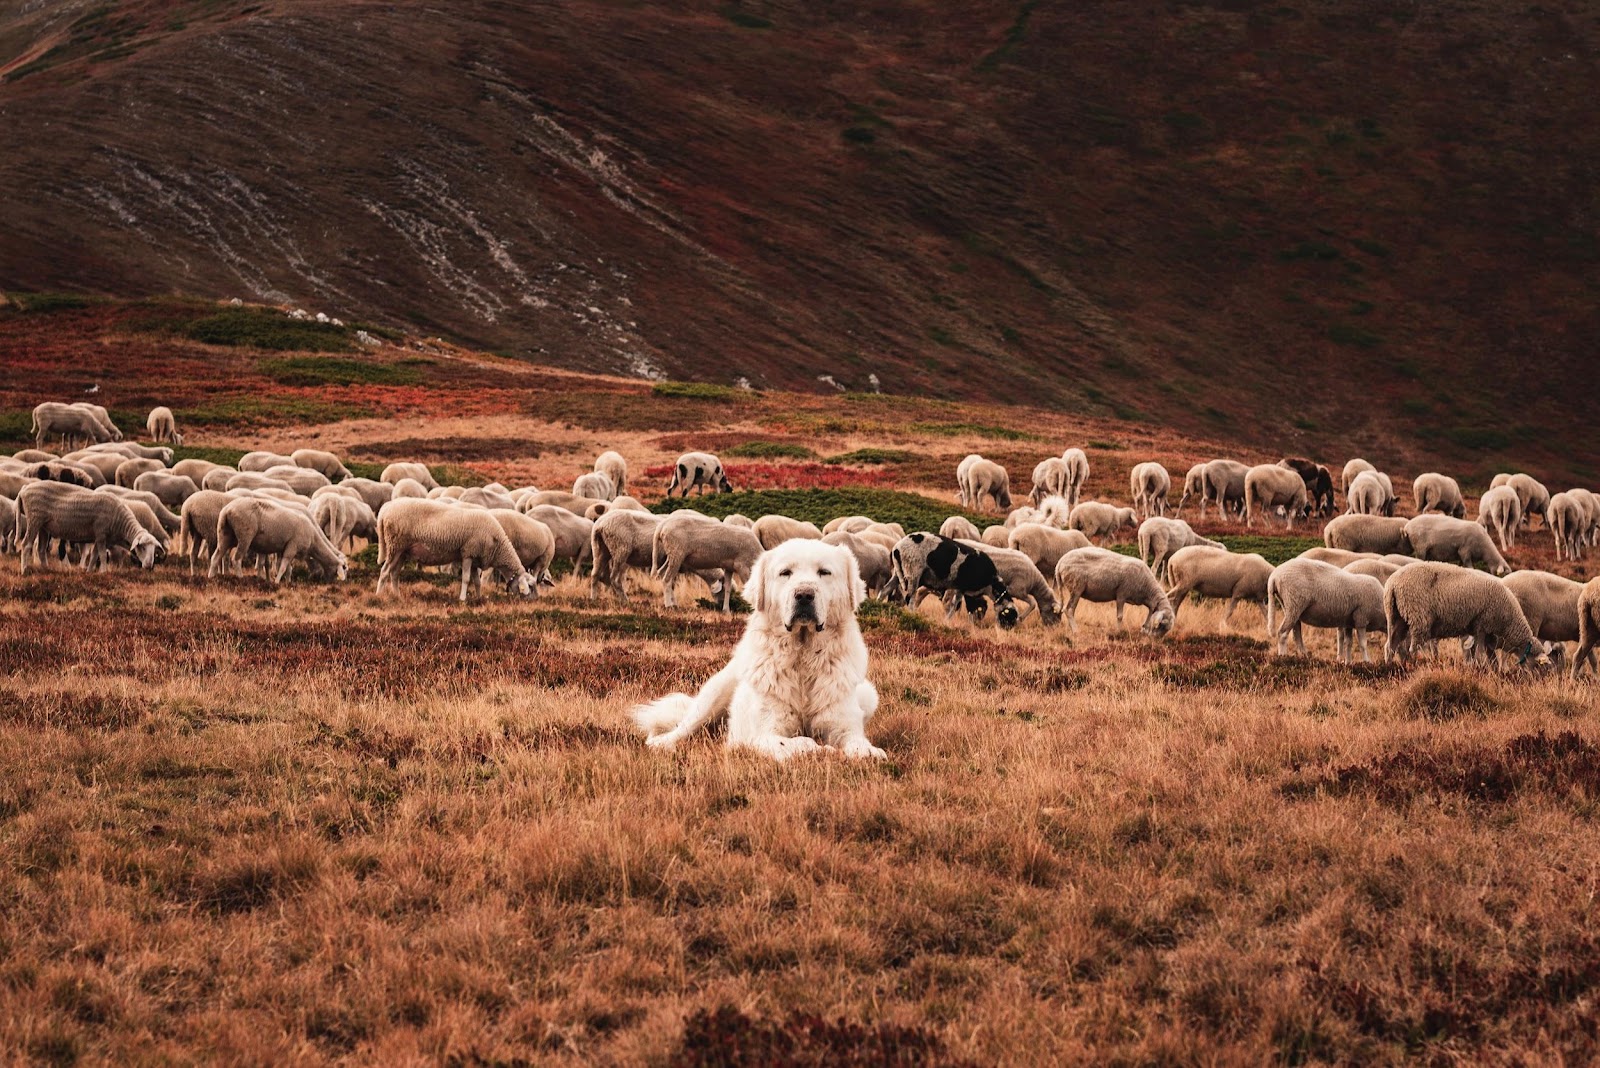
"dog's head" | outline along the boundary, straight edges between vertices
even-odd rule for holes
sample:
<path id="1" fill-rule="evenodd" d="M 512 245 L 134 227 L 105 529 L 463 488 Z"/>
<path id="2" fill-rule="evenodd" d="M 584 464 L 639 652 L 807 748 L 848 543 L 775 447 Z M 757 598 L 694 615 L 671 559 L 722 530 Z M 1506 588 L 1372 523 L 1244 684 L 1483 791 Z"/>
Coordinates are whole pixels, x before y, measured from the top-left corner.
<path id="1" fill-rule="evenodd" d="M 809 539 L 791 539 L 762 554 L 756 562 L 743 593 L 756 613 L 764 615 L 769 622 L 791 632 L 808 629 L 818 631 L 842 625 L 865 599 L 866 592 L 855 557 L 848 549 Z"/>

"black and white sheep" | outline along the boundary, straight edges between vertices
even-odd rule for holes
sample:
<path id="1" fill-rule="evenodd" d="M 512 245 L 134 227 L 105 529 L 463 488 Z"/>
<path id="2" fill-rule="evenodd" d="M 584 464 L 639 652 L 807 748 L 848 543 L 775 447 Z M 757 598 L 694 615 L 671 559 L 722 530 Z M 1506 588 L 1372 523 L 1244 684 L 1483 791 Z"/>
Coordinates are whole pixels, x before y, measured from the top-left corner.
<path id="1" fill-rule="evenodd" d="M 942 595 L 947 592 L 954 592 L 976 616 L 982 614 L 977 604 L 983 597 L 994 601 L 997 623 L 1004 628 L 1016 626 L 1018 613 L 1011 594 L 987 550 L 925 532 L 917 532 L 904 537 L 891 552 L 893 575 L 891 586 L 905 604 L 912 605 L 920 589 L 926 589 Z M 947 620 L 953 613 L 953 604 L 947 611 Z"/>
<path id="2" fill-rule="evenodd" d="M 676 489 L 682 497 L 687 497 L 691 488 L 696 489 L 698 495 L 703 495 L 708 488 L 711 492 L 732 492 L 734 488 L 726 476 L 722 462 L 714 455 L 703 452 L 689 452 L 680 456 L 674 465 L 673 474 L 666 491 L 666 496 L 670 498 Z"/>

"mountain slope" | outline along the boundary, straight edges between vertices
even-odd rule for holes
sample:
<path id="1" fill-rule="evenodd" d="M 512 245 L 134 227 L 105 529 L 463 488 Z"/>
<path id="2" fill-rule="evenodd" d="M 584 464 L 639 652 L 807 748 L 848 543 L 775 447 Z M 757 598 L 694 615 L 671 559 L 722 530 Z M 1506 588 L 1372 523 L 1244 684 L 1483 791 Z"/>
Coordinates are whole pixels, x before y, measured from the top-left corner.
<path id="1" fill-rule="evenodd" d="M 245 296 L 412 326 L 563 366 L 814 388 L 820 374 L 852 387 L 986 399 L 1010 397 L 1262 441 L 1375 449 L 1398 437 L 1432 436 L 1441 452 L 1521 455 L 1546 448 L 1542 429 L 1600 416 L 1600 391 L 1572 388 L 1591 374 L 1597 253 L 1596 13 L 1575 3 L 1516 9 L 1467 0 L 1427 5 L 1371 0 L 1335 4 L 971 2 L 950 10 L 928 5 L 637 3 L 232 3 L 149 0 L 107 7 L 45 2 L 0 24 L 0 102 L 11 141 L 0 163 L 7 240 L 0 243 L 0 282 L 13 288 Z"/>

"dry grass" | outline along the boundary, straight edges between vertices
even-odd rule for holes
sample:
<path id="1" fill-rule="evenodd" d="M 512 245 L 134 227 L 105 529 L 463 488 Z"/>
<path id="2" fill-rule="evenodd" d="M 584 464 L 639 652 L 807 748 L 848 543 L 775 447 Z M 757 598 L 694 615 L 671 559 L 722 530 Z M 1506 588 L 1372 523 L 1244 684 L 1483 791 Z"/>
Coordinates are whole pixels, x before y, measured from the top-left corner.
<path id="1" fill-rule="evenodd" d="M 350 587 L 200 586 L 163 576 L 0 578 L 0 1047 L 39 1062 L 330 1062 L 888 1063 L 1586 1061 L 1594 1057 L 1600 950 L 1593 918 L 1594 691 L 1431 668 L 1416 677 L 1328 662 L 1272 658 L 1251 611 L 1227 634 L 1213 605 L 1190 606 L 1175 640 L 1158 644 L 1112 632 L 1108 612 L 1085 608 L 1082 634 L 945 630 L 885 616 L 868 629 L 884 706 L 871 731 L 892 759 L 871 768 L 820 758 L 781 768 L 701 741 L 679 756 L 648 754 L 623 728 L 630 702 L 696 682 L 717 665 L 738 627 L 709 614 L 589 606 L 574 579 L 537 604 L 456 609 L 445 590 L 417 582 L 393 599 Z"/>

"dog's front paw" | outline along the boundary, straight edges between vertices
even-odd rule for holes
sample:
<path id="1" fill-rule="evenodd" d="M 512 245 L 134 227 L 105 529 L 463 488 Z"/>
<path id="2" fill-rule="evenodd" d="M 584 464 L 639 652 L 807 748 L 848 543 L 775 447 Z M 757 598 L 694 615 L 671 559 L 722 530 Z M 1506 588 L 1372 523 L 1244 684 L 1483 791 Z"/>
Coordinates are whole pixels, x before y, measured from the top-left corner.
<path id="1" fill-rule="evenodd" d="M 820 751 L 824 748 L 811 737 L 803 736 L 782 739 L 776 744 L 780 760 Z"/>
<path id="2" fill-rule="evenodd" d="M 882 760 L 887 758 L 886 750 L 872 745 L 864 739 L 846 744 L 843 749 L 844 755 L 851 759 L 864 759 L 868 758 Z"/>
<path id="3" fill-rule="evenodd" d="M 650 736 L 645 739 L 645 745 L 651 748 L 664 751 L 674 749 L 677 739 L 669 732 Z"/>

